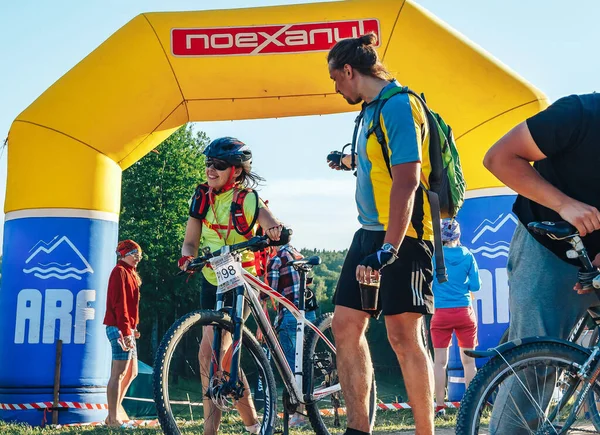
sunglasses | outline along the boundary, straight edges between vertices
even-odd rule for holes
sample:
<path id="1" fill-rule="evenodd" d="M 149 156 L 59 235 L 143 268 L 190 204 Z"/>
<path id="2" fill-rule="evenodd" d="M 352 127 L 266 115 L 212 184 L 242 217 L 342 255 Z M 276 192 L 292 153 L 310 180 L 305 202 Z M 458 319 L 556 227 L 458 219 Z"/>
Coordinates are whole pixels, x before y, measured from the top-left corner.
<path id="1" fill-rule="evenodd" d="M 210 168 L 212 166 L 215 170 L 222 171 L 223 171 L 233 166 L 229 163 L 225 161 L 218 159 L 211 158 L 207 158 L 206 161 L 206 168 Z"/>
<path id="2" fill-rule="evenodd" d="M 130 256 L 141 258 L 141 253 L 136 249 L 135 249 L 126 253 L 123 257 Z"/>

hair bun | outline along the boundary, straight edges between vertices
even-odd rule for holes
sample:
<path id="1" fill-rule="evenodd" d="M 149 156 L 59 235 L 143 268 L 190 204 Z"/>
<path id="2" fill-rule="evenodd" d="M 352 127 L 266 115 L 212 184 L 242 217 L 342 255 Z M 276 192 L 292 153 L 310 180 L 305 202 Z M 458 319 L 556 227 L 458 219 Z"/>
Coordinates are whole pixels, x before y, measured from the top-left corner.
<path id="1" fill-rule="evenodd" d="M 376 44 L 378 39 L 376 34 L 372 32 L 370 32 L 357 38 L 360 45 L 364 45 L 369 46 L 374 45 Z"/>

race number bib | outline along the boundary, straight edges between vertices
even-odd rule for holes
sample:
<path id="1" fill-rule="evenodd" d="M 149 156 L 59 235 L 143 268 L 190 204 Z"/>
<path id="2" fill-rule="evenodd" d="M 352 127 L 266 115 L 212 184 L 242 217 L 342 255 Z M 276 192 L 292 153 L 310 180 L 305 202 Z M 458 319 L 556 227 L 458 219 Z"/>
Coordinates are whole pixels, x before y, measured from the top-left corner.
<path id="1" fill-rule="evenodd" d="M 233 255 L 229 253 L 212 259 L 210 261 L 212 267 L 217 277 L 218 287 L 217 293 L 223 293 L 239 286 L 244 285 L 244 280 L 242 276 L 242 271 L 241 264 L 234 259 Z"/>

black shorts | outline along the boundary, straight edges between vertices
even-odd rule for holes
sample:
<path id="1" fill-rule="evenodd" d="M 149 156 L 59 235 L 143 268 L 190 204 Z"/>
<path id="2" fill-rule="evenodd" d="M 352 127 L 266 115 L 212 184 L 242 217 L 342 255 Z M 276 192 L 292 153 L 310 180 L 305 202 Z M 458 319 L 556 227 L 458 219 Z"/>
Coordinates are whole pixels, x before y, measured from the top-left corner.
<path id="1" fill-rule="evenodd" d="M 206 280 L 206 278 L 202 275 L 202 289 L 200 295 L 200 305 L 201 309 L 206 310 L 214 310 L 216 307 L 216 301 L 217 287 Z M 231 307 L 233 302 L 233 291 L 229 291 L 225 296 L 224 301 L 224 306 L 228 306 Z"/>
<path id="2" fill-rule="evenodd" d="M 207 279 L 202 275 L 202 289 L 200 295 L 200 308 L 203 310 L 216 310 L 217 294 L 217 287 L 206 280 Z M 232 307 L 233 303 L 234 289 L 225 294 L 224 301 L 224 307 Z M 247 302 L 246 304 L 245 302 L 243 315 L 246 320 L 250 313 L 250 308 Z"/>
<path id="3" fill-rule="evenodd" d="M 377 318 L 381 312 L 386 315 L 400 314 L 405 312 L 427 314 L 433 313 L 433 295 L 432 290 L 433 268 L 432 263 L 433 247 L 431 242 L 405 237 L 399 251 L 397 260 L 384 268 L 382 272 L 378 304 L 378 309 L 374 311 L 364 311 Z M 361 228 L 356 233 L 344 262 L 341 273 L 333 299 L 334 304 L 362 311 L 360 291 L 356 276 L 356 269 L 359 264 L 366 256 L 376 252 L 382 246 L 385 235 L 385 231 L 370 231 Z"/>

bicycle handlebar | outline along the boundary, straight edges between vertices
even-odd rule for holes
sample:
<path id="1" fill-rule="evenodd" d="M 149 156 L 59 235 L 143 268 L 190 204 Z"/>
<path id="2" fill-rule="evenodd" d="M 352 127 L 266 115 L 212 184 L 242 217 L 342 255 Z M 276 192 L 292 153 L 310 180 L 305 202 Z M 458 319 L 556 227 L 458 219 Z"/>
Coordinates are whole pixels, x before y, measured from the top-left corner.
<path id="1" fill-rule="evenodd" d="M 194 270 L 198 269 L 204 266 L 211 258 L 219 256 L 225 253 L 223 248 L 228 248 L 228 252 L 234 253 L 246 250 L 250 250 L 254 252 L 264 249 L 270 246 L 280 246 L 288 243 L 293 233 L 292 229 L 283 227 L 279 241 L 271 241 L 267 235 L 259 236 L 255 236 L 248 240 L 237 244 L 227 245 L 217 251 L 211 252 L 207 252 L 203 255 L 197 257 L 190 261 L 186 271 L 181 271 L 176 275 L 182 275 Z"/>

